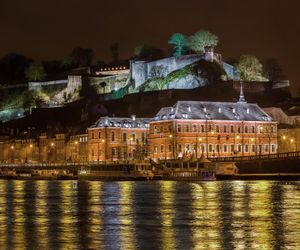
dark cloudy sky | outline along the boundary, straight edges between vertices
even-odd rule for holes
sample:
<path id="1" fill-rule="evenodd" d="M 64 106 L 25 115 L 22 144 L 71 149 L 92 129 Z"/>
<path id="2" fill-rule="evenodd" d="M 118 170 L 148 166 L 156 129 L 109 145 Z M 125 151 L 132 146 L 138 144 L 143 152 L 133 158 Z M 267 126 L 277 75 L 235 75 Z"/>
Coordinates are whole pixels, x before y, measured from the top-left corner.
<path id="1" fill-rule="evenodd" d="M 21 53 L 39 60 L 54 59 L 59 59 L 63 57 L 74 47 L 80 46 L 94 48 L 96 60 L 110 60 L 109 45 L 114 42 L 120 42 L 120 54 L 122 58 L 130 57 L 135 46 L 142 41 L 147 41 L 168 51 L 167 40 L 173 32 L 180 32 L 189 35 L 200 29 L 207 29 L 219 36 L 220 42 L 216 50 L 225 58 L 230 57 L 236 58 L 245 53 L 255 54 L 261 60 L 272 57 L 277 59 L 295 88 L 300 88 L 300 78 L 299 74 L 300 56 L 299 50 L 300 44 L 300 1 L 294 0 L 251 0 L 247 1 L 239 0 L 154 0 L 150 1 L 138 0 L 25 0 L 0 0 L 0 57 L 10 52 Z"/>

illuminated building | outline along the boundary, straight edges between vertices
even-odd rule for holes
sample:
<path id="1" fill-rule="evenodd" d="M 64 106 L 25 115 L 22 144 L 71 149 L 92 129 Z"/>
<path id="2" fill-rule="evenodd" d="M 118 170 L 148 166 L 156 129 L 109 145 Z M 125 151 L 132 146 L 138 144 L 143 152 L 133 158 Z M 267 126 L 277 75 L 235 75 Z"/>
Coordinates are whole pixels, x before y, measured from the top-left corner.
<path id="1" fill-rule="evenodd" d="M 115 160 L 138 159 L 143 159 L 146 153 L 146 141 L 149 119 L 145 118 L 137 118 L 133 116 L 130 118 L 101 117 L 92 127 L 88 128 L 88 161 L 93 162 Z"/>
<path id="2" fill-rule="evenodd" d="M 238 102 L 213 102 L 191 101 L 179 101 L 172 107 L 165 107 L 161 109 L 150 123 L 150 129 L 148 138 L 150 145 L 150 157 L 154 159 L 165 159 L 187 157 L 189 158 L 194 157 L 198 158 L 202 156 L 211 157 L 243 156 L 269 154 L 277 152 L 277 123 L 256 104 L 246 103 L 241 86 L 240 98 Z"/>

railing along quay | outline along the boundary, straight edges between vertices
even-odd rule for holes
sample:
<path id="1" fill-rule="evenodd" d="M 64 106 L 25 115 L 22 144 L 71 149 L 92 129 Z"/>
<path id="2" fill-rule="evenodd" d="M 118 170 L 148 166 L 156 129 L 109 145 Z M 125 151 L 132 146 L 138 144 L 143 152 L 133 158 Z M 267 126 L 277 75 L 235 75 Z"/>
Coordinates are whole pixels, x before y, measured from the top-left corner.
<path id="1" fill-rule="evenodd" d="M 295 151 L 297 152 L 291 152 L 272 154 L 261 155 L 249 156 L 245 156 L 225 157 L 220 157 L 208 158 L 210 161 L 215 162 L 234 162 L 251 161 L 270 160 L 275 160 L 292 159 L 299 158 L 300 156 L 300 151 Z"/>

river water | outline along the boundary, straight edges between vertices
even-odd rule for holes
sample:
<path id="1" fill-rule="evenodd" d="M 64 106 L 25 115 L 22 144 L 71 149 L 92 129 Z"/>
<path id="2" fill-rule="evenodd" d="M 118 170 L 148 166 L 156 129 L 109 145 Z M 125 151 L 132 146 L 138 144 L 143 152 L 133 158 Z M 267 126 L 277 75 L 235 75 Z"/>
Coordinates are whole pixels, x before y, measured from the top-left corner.
<path id="1" fill-rule="evenodd" d="M 40 181 L 0 180 L 0 249 L 144 249 L 300 249 L 300 182 L 254 181 L 181 182 L 165 181 L 141 182 L 54 181 Z"/>

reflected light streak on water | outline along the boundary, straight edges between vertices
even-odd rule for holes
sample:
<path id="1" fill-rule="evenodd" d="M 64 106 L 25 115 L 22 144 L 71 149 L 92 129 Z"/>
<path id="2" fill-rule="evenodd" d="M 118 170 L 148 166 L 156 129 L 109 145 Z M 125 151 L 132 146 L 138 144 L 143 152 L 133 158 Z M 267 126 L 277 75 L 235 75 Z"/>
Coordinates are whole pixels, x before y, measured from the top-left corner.
<path id="1" fill-rule="evenodd" d="M 0 237 L 0 246 L 4 246 L 7 245 L 7 223 L 8 214 L 7 213 L 7 195 L 3 192 L 1 192 L 0 195 Z M 5 181 L 0 181 L 0 190 L 6 190 L 6 186 L 7 182 Z"/>
<path id="2" fill-rule="evenodd" d="M 132 195 L 133 187 L 132 189 L 133 183 L 134 182 L 121 182 L 119 183 L 120 187 L 120 208 L 119 213 L 118 215 L 120 219 L 121 235 L 120 240 L 121 238 L 121 248 L 124 249 L 135 249 L 136 245 L 135 240 L 135 231 L 133 219 Z"/>
<path id="3" fill-rule="evenodd" d="M 147 182 L 36 181 L 10 181 L 0 180 L 0 249 L 159 249 L 298 249 L 300 245 L 300 182 L 293 182 L 288 184 L 276 181 L 229 181 L 207 182 L 175 182 L 169 181 Z"/>
<path id="4" fill-rule="evenodd" d="M 219 182 L 200 182 L 191 184 L 192 188 L 193 218 L 194 218 L 192 231 L 193 235 L 193 242 L 196 249 L 221 249 L 220 237 L 219 204 L 219 200 L 217 191 L 219 187 Z"/>
<path id="5" fill-rule="evenodd" d="M 77 239 L 78 239 L 77 234 L 77 225 L 76 227 L 77 219 L 77 199 L 76 201 L 77 193 L 77 186 L 72 184 L 74 182 L 66 182 L 62 181 L 58 182 L 61 187 L 61 191 L 63 199 L 61 199 L 60 208 L 61 215 L 59 225 L 59 240 L 61 243 L 61 249 L 75 249 L 78 244 Z"/>
<path id="6" fill-rule="evenodd" d="M 13 249 L 25 249 L 25 245 L 29 244 L 31 243 L 25 241 L 25 221 L 26 219 L 24 211 L 24 207 L 25 199 L 24 200 L 25 192 L 25 181 L 20 181 L 18 182 L 13 182 L 13 216 L 14 217 L 9 220 L 13 225 Z M 25 244 L 23 243 L 25 242 L 27 243 Z"/>
<path id="7" fill-rule="evenodd" d="M 102 199 L 102 182 L 90 182 L 89 184 L 88 201 L 88 215 L 90 223 L 88 223 L 88 233 L 90 240 L 88 248 L 93 249 L 103 249 L 102 245 L 103 239 L 103 227 L 102 214 L 103 214 L 101 201 Z"/>
<path id="8" fill-rule="evenodd" d="M 176 182 L 171 181 L 168 181 L 164 182 L 160 182 L 160 196 L 161 194 L 160 201 L 161 201 L 160 206 L 161 219 L 162 229 L 162 243 L 163 249 L 174 249 L 175 247 L 175 238 L 173 225 L 174 213 L 174 200 L 175 184 Z"/>
<path id="9" fill-rule="evenodd" d="M 37 247 L 39 249 L 47 249 L 49 248 L 48 235 L 48 217 L 47 200 L 48 194 L 47 185 L 47 181 L 36 181 L 36 205 L 35 222 L 37 229 L 36 231 L 37 235 L 38 242 Z"/>

